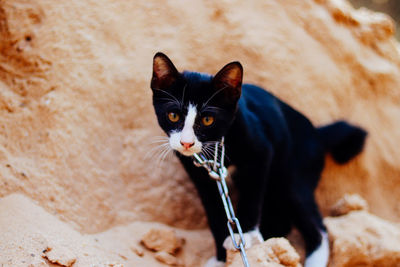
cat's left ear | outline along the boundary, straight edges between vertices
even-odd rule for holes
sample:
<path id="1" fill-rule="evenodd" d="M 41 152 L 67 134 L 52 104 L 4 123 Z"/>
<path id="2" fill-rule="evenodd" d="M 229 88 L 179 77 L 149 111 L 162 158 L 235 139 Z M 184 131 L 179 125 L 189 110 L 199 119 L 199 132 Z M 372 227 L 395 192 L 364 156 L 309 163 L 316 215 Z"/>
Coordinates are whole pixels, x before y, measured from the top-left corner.
<path id="1" fill-rule="evenodd" d="M 151 82 L 151 89 L 166 89 L 172 85 L 176 81 L 179 76 L 179 73 L 176 68 L 172 62 L 164 53 L 158 52 L 153 59 L 153 74 Z"/>
<path id="2" fill-rule="evenodd" d="M 243 75 L 243 69 L 242 65 L 238 62 L 231 62 L 225 66 L 214 76 L 213 81 L 214 86 L 217 90 L 221 90 L 227 99 L 235 103 L 240 98 Z"/>

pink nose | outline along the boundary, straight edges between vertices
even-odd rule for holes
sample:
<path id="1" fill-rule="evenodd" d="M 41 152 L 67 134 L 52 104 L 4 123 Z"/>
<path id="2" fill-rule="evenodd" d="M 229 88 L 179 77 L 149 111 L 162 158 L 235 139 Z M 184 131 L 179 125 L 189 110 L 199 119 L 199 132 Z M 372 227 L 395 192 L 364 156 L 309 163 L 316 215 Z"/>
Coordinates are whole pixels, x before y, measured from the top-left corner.
<path id="1" fill-rule="evenodd" d="M 187 143 L 180 141 L 181 145 L 186 149 L 188 149 L 194 145 L 194 141 L 193 143 Z"/>

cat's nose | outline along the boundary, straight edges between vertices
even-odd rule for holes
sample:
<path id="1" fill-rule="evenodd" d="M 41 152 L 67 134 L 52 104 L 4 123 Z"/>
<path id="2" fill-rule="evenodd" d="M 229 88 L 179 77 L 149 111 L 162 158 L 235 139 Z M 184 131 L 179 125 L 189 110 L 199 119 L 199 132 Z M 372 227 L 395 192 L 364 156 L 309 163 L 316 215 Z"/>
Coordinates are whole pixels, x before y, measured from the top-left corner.
<path id="1" fill-rule="evenodd" d="M 190 143 L 188 143 L 180 141 L 181 145 L 186 149 L 188 149 L 194 145 L 194 142 Z"/>

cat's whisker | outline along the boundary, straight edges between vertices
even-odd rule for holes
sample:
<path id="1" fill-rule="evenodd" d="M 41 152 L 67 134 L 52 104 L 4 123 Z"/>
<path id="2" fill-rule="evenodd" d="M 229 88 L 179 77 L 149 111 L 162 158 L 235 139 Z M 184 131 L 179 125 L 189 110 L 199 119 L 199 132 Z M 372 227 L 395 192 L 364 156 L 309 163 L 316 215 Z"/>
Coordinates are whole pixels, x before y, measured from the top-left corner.
<path id="1" fill-rule="evenodd" d="M 156 89 L 154 90 L 160 91 L 168 95 L 169 96 L 178 103 L 179 103 L 179 106 L 181 104 L 177 98 L 171 94 L 164 90 L 160 89 Z"/>
<path id="2" fill-rule="evenodd" d="M 167 147 L 169 147 L 169 143 L 163 143 L 165 144 L 161 144 L 151 148 L 151 149 L 148 150 L 144 157 L 145 160 L 152 158 L 157 152 L 161 152 Z"/>
<path id="3" fill-rule="evenodd" d="M 212 156 L 214 152 L 212 144 L 209 143 L 211 142 L 206 142 L 203 147 L 202 150 L 202 151 L 204 155 L 207 159 L 212 158 L 214 157 Z"/>
<path id="4" fill-rule="evenodd" d="M 165 148 L 161 148 L 158 150 L 154 150 L 150 152 L 152 153 L 147 153 L 144 158 L 147 162 L 148 161 L 155 158 L 158 154 L 159 156 L 160 151 L 161 151 Z"/>
<path id="5" fill-rule="evenodd" d="M 157 160 L 157 166 L 160 167 L 167 154 L 171 151 L 171 148 L 169 147 L 165 147 L 161 153 L 160 154 Z"/>
<path id="6" fill-rule="evenodd" d="M 209 144 L 208 145 L 217 143 L 218 142 L 220 141 L 206 141 L 205 144 Z"/>
<path id="7" fill-rule="evenodd" d="M 155 160 L 153 161 L 157 164 L 154 164 L 158 167 L 160 167 L 160 163 L 161 155 L 165 152 L 167 148 L 165 147 L 161 149 L 160 153 L 158 153 Z"/>
<path id="8" fill-rule="evenodd" d="M 154 140 L 147 143 L 149 145 L 157 143 L 168 143 L 168 140 L 163 139 L 165 140 L 159 139 L 161 140 Z"/>
<path id="9" fill-rule="evenodd" d="M 214 158 L 215 148 L 215 144 L 220 142 L 218 141 L 206 141 L 208 142 L 204 142 L 203 145 L 202 151 L 207 152 L 203 154 L 205 154 L 212 159 Z M 228 161 L 230 160 L 226 153 L 225 154 L 225 160 Z"/>
<path id="10" fill-rule="evenodd" d="M 167 136 L 153 136 L 150 141 L 157 140 L 169 140 L 169 137 Z"/>
<path id="11" fill-rule="evenodd" d="M 154 136 L 151 141 L 146 142 L 146 145 L 150 146 L 151 145 L 155 144 L 164 143 L 166 144 L 169 143 L 169 138 L 165 136 Z M 164 144 L 160 144 L 162 145 Z"/>
<path id="12" fill-rule="evenodd" d="M 169 147 L 163 155 L 161 159 L 161 162 L 163 162 L 168 155 L 170 155 L 171 150 Z"/>
<path id="13" fill-rule="evenodd" d="M 177 105 L 181 107 L 181 105 L 183 104 L 178 101 L 174 99 L 168 98 L 161 98 L 158 100 L 163 100 L 167 103 L 165 104 L 176 105 Z"/>
<path id="14" fill-rule="evenodd" d="M 210 106 L 206 106 L 208 107 L 203 107 L 203 111 L 202 109 L 203 113 L 204 111 L 217 112 L 223 111 L 224 109 L 218 107 Z"/>
<path id="15" fill-rule="evenodd" d="M 206 151 L 203 147 L 200 153 L 207 159 L 208 159 L 208 156 Z"/>
<path id="16" fill-rule="evenodd" d="M 168 139 L 168 136 L 164 135 L 155 135 L 157 136 L 153 136 L 153 138 L 159 138 Z"/>
<path id="17" fill-rule="evenodd" d="M 211 153 L 208 149 L 204 149 L 203 152 L 203 154 L 208 161 L 210 158 L 212 158 L 211 154 L 209 153 Z"/>
<path id="18" fill-rule="evenodd" d="M 215 148 L 215 143 L 216 145 L 217 141 L 207 141 L 209 142 L 205 142 L 205 147 L 208 149 L 214 150 Z"/>

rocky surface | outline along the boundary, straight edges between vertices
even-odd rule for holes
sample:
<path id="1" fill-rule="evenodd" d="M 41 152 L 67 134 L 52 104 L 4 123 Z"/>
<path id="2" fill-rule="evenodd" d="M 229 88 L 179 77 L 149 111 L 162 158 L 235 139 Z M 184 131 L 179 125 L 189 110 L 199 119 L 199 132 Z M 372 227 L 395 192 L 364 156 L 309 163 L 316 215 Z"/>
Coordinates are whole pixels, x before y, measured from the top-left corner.
<path id="1" fill-rule="evenodd" d="M 368 204 L 365 199 L 356 194 L 345 194 L 343 197 L 336 202 L 331 209 L 331 215 L 334 216 L 338 216 L 347 214 L 352 211 L 363 210 L 368 211 L 369 209 Z"/>
<path id="2" fill-rule="evenodd" d="M 176 235 L 175 231 L 168 229 L 151 229 L 141 238 L 141 242 L 147 249 L 155 251 L 162 251 L 166 252 L 170 254 L 176 254 L 182 247 L 184 243 L 184 239 L 180 238 Z"/>
<path id="3" fill-rule="evenodd" d="M 99 266 L 115 267 L 122 266 L 164 266 L 168 264 L 174 266 L 197 266 L 213 255 L 211 234 L 206 230 L 187 230 L 175 229 L 155 222 L 136 222 L 126 225 L 113 228 L 97 234 L 81 234 L 66 223 L 61 221 L 54 215 L 49 213 L 21 194 L 12 194 L 0 200 L 0 265 L 4 266 L 23 267 L 30 266 L 34 267 L 43 266 L 72 266 L 76 267 Z M 185 237 L 186 241 L 184 245 L 180 244 L 180 250 L 173 255 L 166 252 L 172 248 L 168 245 L 156 253 L 142 248 L 140 244 L 142 237 L 145 233 L 156 233 L 177 233 L 173 236 Z"/>
<path id="4" fill-rule="evenodd" d="M 332 212 L 335 217 L 328 217 L 324 220 L 329 232 L 331 247 L 330 267 L 357 266 L 373 267 L 374 266 L 382 266 L 395 267 L 400 266 L 400 224 L 392 223 L 382 219 L 368 212 L 368 205 L 364 199 L 354 193 L 353 195 L 346 195 L 335 204 L 332 208 Z"/>
<path id="5" fill-rule="evenodd" d="M 99 254 L 98 261 L 129 265 L 137 261 L 143 266 L 158 266 L 153 254 L 138 245 L 141 237 L 152 228 L 142 221 L 163 223 L 175 228 L 187 242 L 177 256 L 185 266 L 199 266 L 213 254 L 212 240 L 206 226 L 204 213 L 196 193 L 176 159 L 171 155 L 164 160 L 159 160 L 160 149 L 153 142 L 161 133 L 153 113 L 149 85 L 152 57 L 158 50 L 168 54 L 180 70 L 186 69 L 214 73 L 229 61 L 240 60 L 244 66 L 245 80 L 265 87 L 307 115 L 317 126 L 344 118 L 367 129 L 369 133 L 365 151 L 348 165 L 338 166 L 329 157 L 316 195 L 323 213 L 328 216 L 331 205 L 346 193 L 358 193 L 368 202 L 371 213 L 395 222 L 400 222 L 400 130 L 400 49 L 393 37 L 394 27 L 390 18 L 385 15 L 354 9 L 343 0 L 233 1 L 191 1 L 190 5 L 177 1 L 96 1 L 6 0 L 0 2 L 0 194 L 3 203 L 1 213 L 1 233 L 0 246 L 8 252 L 0 254 L 0 263 L 8 263 L 57 264 L 82 266 L 86 256 L 80 253 L 87 239 L 94 235 L 108 239 L 100 249 L 96 244 L 88 255 Z M 6 197 L 14 192 L 26 197 Z M 37 212 L 35 204 L 45 209 Z"/>
<path id="6" fill-rule="evenodd" d="M 283 238 L 271 238 L 264 242 L 256 245 L 247 250 L 247 254 L 248 260 L 250 265 L 254 267 L 301 267 L 300 258 L 299 254 L 296 251 L 290 244 L 287 239 Z M 234 252 L 230 251 L 227 263 L 227 267 L 239 267 L 243 266 L 242 258 L 239 252 Z"/>
<path id="7" fill-rule="evenodd" d="M 353 211 L 346 215 L 338 217 L 329 217 L 324 220 L 328 228 L 331 241 L 331 254 L 330 267 L 346 267 L 355 266 L 372 267 L 376 266 L 395 267 L 400 266 L 400 224 L 391 223 L 365 211 Z"/>

